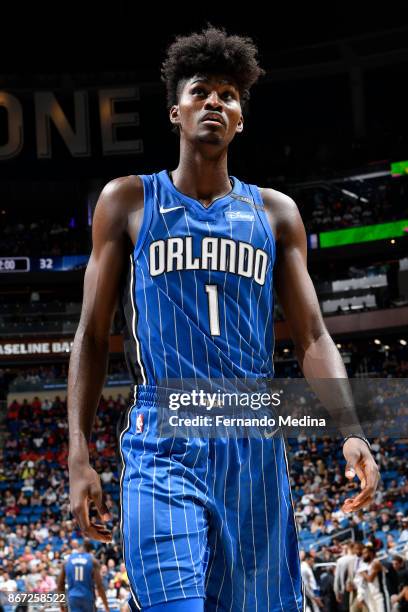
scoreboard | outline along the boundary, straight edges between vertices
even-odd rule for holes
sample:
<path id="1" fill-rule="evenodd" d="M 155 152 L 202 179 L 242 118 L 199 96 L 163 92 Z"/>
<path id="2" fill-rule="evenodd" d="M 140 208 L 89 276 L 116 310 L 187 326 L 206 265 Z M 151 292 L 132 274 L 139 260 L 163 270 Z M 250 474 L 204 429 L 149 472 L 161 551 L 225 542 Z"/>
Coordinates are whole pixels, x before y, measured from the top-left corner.
<path id="1" fill-rule="evenodd" d="M 63 271 L 82 270 L 87 264 L 89 259 L 89 255 L 76 255 L 70 256 L 45 257 L 37 258 L 18 256 L 4 257 L 0 257 L 0 273 L 22 273 L 43 271 L 47 272 L 56 271 Z"/>

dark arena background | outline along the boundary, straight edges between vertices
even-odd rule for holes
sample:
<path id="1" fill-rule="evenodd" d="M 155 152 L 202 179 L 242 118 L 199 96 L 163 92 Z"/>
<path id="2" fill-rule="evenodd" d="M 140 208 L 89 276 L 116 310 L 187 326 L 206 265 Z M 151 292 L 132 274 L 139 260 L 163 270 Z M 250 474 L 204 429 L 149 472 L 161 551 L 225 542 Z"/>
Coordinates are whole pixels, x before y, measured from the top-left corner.
<path id="1" fill-rule="evenodd" d="M 289 7 L 269 16 L 252 6 L 230 12 L 189 7 L 141 14 L 138 7 L 120 2 L 106 12 L 100 7 L 59 7 L 37 14 L 33 8 L 2 22 L 0 88 L 0 592 L 46 593 L 56 591 L 61 562 L 83 539 L 70 513 L 68 488 L 66 383 L 69 355 L 80 314 L 84 271 L 91 249 L 92 214 L 102 186 L 117 176 L 154 172 L 177 165 L 178 141 L 170 129 L 159 71 L 163 55 L 173 36 L 201 29 L 207 22 L 255 39 L 266 74 L 253 91 L 244 131 L 230 149 L 230 173 L 244 180 L 288 193 L 298 204 L 308 235 L 308 263 L 328 330 L 336 342 L 351 378 L 407 378 L 408 370 L 408 22 L 403 3 L 384 6 L 373 16 L 373 8 L 338 10 L 329 5 L 323 10 Z M 288 451 L 304 578 L 320 597 L 317 609 L 337 612 L 348 609 L 344 567 L 361 544 L 370 543 L 385 569 L 390 596 L 408 591 L 408 520 L 407 439 L 402 436 L 370 438 L 382 476 L 372 507 L 347 516 L 340 509 L 347 494 L 358 486 L 346 481 L 340 441 L 328 438 L 290 438 Z M 109 369 L 97 415 L 91 444 L 93 465 L 101 477 L 113 519 L 113 544 L 93 543 L 111 610 L 127 610 L 128 581 L 122 557 L 119 527 L 119 483 L 115 431 L 117 419 L 130 403 L 130 378 L 123 358 L 122 315 L 118 310 L 111 332 Z M 276 377 L 301 377 L 279 303 L 275 308 Z M 44 604 L 3 601 L 3 609 L 45 609 Z M 400 401 L 402 424 L 406 416 L 406 401 Z M 402 600 L 391 609 L 407 610 Z"/>

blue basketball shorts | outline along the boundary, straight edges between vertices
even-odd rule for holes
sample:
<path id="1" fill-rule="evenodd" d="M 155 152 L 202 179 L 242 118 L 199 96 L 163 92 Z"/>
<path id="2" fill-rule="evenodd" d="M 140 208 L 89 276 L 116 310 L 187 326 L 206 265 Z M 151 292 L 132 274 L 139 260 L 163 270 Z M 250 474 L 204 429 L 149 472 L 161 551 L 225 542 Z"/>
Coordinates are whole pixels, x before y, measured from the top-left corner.
<path id="1" fill-rule="evenodd" d="M 83 597 L 68 597 L 68 608 L 69 612 L 95 612 L 96 609 L 95 604 L 95 600 Z"/>
<path id="2" fill-rule="evenodd" d="M 122 461 L 121 484 L 121 527 L 125 562 L 131 589 L 130 607 L 134 611 L 175 600 L 203 597 L 205 612 L 238 611 L 247 612 L 302 612 L 304 604 L 297 535 L 290 489 L 285 445 L 282 437 L 262 438 L 160 438 L 156 435 L 158 410 L 154 402 L 155 387 L 139 385 L 136 402 L 128 411 L 120 438 L 120 450 Z"/>

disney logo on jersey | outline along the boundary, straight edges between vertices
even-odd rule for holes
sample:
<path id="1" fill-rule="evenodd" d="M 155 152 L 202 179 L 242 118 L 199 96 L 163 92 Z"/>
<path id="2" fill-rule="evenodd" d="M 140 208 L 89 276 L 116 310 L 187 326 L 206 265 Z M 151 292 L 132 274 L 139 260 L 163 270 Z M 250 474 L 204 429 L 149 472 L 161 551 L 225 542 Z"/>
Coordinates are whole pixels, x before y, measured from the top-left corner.
<path id="1" fill-rule="evenodd" d="M 227 211 L 225 212 L 225 216 L 228 221 L 252 221 L 254 220 L 254 216 L 251 212 L 239 211 Z"/>

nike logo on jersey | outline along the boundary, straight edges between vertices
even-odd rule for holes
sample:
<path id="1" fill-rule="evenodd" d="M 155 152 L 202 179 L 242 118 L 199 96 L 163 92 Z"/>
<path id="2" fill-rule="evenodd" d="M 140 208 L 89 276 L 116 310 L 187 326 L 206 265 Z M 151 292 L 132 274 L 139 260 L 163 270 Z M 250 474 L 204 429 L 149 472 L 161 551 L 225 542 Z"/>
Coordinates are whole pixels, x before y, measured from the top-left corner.
<path id="1" fill-rule="evenodd" d="M 265 428 L 264 431 L 264 435 L 266 439 L 272 438 L 279 429 L 279 427 L 277 428 L 271 432 L 268 432 Z"/>
<path id="2" fill-rule="evenodd" d="M 186 207 L 182 206 L 177 206 L 173 207 L 165 208 L 161 206 L 160 205 L 159 211 L 160 209 L 160 213 L 164 214 L 178 209 L 183 209 Z"/>

